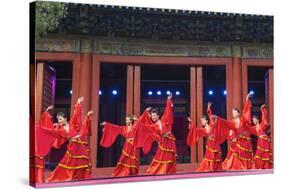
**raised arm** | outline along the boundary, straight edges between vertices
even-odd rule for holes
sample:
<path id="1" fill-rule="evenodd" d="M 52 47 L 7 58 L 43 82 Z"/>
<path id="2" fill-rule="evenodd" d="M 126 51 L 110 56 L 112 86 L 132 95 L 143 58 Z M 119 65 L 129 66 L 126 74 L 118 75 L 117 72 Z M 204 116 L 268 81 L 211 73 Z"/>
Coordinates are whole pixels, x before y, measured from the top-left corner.
<path id="1" fill-rule="evenodd" d="M 245 120 L 249 125 L 251 122 L 251 100 L 250 102 L 251 93 L 249 93 L 246 98 L 245 102 L 244 103 L 242 114 L 242 119 Z"/>
<path id="2" fill-rule="evenodd" d="M 186 138 L 186 144 L 190 146 L 193 145 L 195 145 L 200 137 L 206 136 L 206 134 L 207 134 L 205 129 L 203 128 L 196 128 L 196 126 L 195 126 L 190 118 L 188 118 L 189 124 L 188 129 L 189 127 L 189 131 L 188 134 Z"/>
<path id="3" fill-rule="evenodd" d="M 267 110 L 265 105 L 262 105 L 261 108 L 261 116 L 262 114 L 261 119 L 261 126 L 264 131 L 266 131 L 268 127 L 268 123 Z"/>
<path id="4" fill-rule="evenodd" d="M 84 135 L 90 136 L 91 134 L 90 122 L 93 114 L 93 111 L 89 111 L 84 119 L 82 127 L 80 131 L 80 136 L 86 136 Z"/>
<path id="5" fill-rule="evenodd" d="M 74 128 L 76 132 L 79 132 L 82 126 L 82 103 L 84 100 L 84 98 L 83 97 L 79 97 L 76 104 L 75 105 L 74 110 L 72 116 L 70 120 L 70 126 Z"/>
<path id="6" fill-rule="evenodd" d="M 166 102 L 166 106 L 163 114 L 161 118 L 161 121 L 166 123 L 166 124 L 171 126 L 173 123 L 173 109 L 172 96 L 171 93 L 168 97 Z"/>
<path id="7" fill-rule="evenodd" d="M 109 147 L 115 142 L 116 138 L 120 135 L 124 136 L 124 134 L 125 126 L 121 126 L 117 125 L 107 122 L 104 122 L 100 124 L 103 126 L 104 126 L 103 131 L 102 137 L 100 143 L 101 146 L 105 147 Z"/>
<path id="8" fill-rule="evenodd" d="M 49 111 L 53 109 L 53 108 L 52 104 L 50 107 L 49 105 L 45 111 L 44 111 L 40 117 L 39 122 L 38 120 L 38 125 L 37 125 L 38 127 L 47 128 L 54 128 L 53 124 L 52 117 L 49 113 Z"/>
<path id="9" fill-rule="evenodd" d="M 211 107 L 212 103 L 210 102 L 208 102 L 207 109 L 207 114 L 209 118 L 210 120 L 210 118 L 213 114 Z"/>

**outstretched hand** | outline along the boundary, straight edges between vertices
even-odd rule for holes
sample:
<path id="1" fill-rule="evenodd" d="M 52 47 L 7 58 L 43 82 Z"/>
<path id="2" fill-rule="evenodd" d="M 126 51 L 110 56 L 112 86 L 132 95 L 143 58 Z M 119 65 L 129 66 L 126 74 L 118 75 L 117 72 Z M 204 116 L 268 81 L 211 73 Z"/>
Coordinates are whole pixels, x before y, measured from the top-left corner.
<path id="1" fill-rule="evenodd" d="M 104 121 L 101 123 L 100 124 L 101 126 L 105 126 L 106 122 Z"/>
<path id="2" fill-rule="evenodd" d="M 148 107 L 144 110 L 146 111 L 150 111 L 152 108 L 153 107 Z"/>
<path id="3" fill-rule="evenodd" d="M 93 115 L 93 110 L 90 110 L 87 114 L 87 115 L 91 120 Z"/>
<path id="4" fill-rule="evenodd" d="M 266 105 L 264 104 L 260 107 L 261 111 L 263 108 L 266 108 Z"/>
<path id="5" fill-rule="evenodd" d="M 212 102 L 208 102 L 207 106 L 208 108 L 208 109 L 212 106 Z"/>
<path id="6" fill-rule="evenodd" d="M 49 105 L 46 109 L 45 111 L 48 112 L 48 111 L 53 109 L 55 107 L 53 105 Z"/>
<path id="7" fill-rule="evenodd" d="M 210 119 L 216 119 L 217 117 L 217 115 L 212 115 L 211 114 Z"/>
<path id="8" fill-rule="evenodd" d="M 170 100 L 171 98 L 172 100 L 173 95 L 174 94 L 170 93 L 167 98 Z"/>
<path id="9" fill-rule="evenodd" d="M 77 101 L 78 104 L 80 104 L 84 101 L 84 97 L 82 96 L 83 97 L 79 97 Z"/>
<path id="10" fill-rule="evenodd" d="M 249 92 L 246 97 L 246 101 L 247 100 L 251 97 L 252 97 L 253 94 L 250 92 Z"/>
<path id="11" fill-rule="evenodd" d="M 133 115 L 133 120 L 136 121 L 138 120 L 137 116 Z"/>

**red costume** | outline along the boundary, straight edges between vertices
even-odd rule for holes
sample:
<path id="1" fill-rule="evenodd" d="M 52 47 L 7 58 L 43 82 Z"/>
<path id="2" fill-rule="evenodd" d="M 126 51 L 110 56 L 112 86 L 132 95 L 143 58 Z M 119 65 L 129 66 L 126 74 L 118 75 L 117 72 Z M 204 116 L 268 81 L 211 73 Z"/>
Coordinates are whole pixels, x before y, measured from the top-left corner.
<path id="1" fill-rule="evenodd" d="M 88 137 L 90 134 L 90 119 L 87 115 L 82 125 L 82 109 L 81 104 L 77 103 L 71 120 L 69 123 L 69 131 L 67 134 L 67 138 L 69 139 L 69 143 L 67 147 L 67 150 L 64 156 L 58 165 L 55 169 L 51 174 L 47 180 L 47 182 L 51 182 L 68 181 L 76 179 L 86 179 L 91 177 L 91 165 L 89 156 Z"/>
<path id="2" fill-rule="evenodd" d="M 196 127 L 191 121 L 189 124 L 190 129 L 188 134 L 186 140 L 187 145 L 191 146 L 196 144 L 200 136 L 201 137 L 207 137 L 205 149 L 206 148 L 205 156 L 196 171 L 199 172 L 204 172 L 217 171 L 221 170 L 222 164 L 221 149 L 220 144 L 224 141 L 221 141 L 215 140 L 214 136 L 215 132 L 215 122 L 211 120 L 209 125 L 204 127 L 205 128 L 196 128 Z M 212 114 L 212 112 L 210 108 L 209 107 L 207 111 L 209 118 Z"/>
<path id="3" fill-rule="evenodd" d="M 138 126 L 138 122 L 137 122 L 132 126 L 131 127 L 127 126 L 121 126 L 115 125 L 107 122 L 104 126 L 103 133 L 100 143 L 101 146 L 105 147 L 109 147 L 113 144 L 119 134 L 126 138 L 126 142 L 125 142 L 123 147 L 121 156 L 112 174 L 114 176 L 124 176 L 137 175 L 139 170 L 139 161 L 136 156 L 136 146 L 135 137 L 136 129 Z"/>
<path id="4" fill-rule="evenodd" d="M 262 121 L 261 123 L 254 126 L 250 127 L 249 128 L 252 134 L 256 135 L 258 137 L 257 146 L 257 147 L 254 158 L 254 168 L 259 169 L 272 169 L 273 165 L 272 151 L 271 146 L 271 141 L 269 137 L 267 136 L 266 131 L 268 126 L 267 117 L 267 111 L 265 107 L 262 107 L 261 111 L 262 113 Z"/>
<path id="5" fill-rule="evenodd" d="M 32 171 L 35 175 L 31 178 L 35 178 L 34 182 L 39 183 L 43 183 L 44 181 L 44 172 L 45 162 L 44 157 L 48 154 L 52 147 L 59 148 L 66 140 L 63 138 L 66 136 L 66 132 L 59 126 L 55 127 L 52 121 L 52 118 L 50 114 L 46 111 L 41 115 L 39 122 L 35 127 L 35 145 L 34 143 L 35 149 L 35 155 L 33 155 L 32 160 L 33 164 L 31 166 Z"/>
<path id="6" fill-rule="evenodd" d="M 146 172 L 148 174 L 171 174 L 176 173 L 176 146 L 175 141 L 176 139 L 172 133 L 173 116 L 173 112 L 172 108 L 173 106 L 172 101 L 168 98 L 165 109 L 160 121 L 156 123 L 152 123 L 148 111 L 144 112 L 140 119 L 143 124 L 137 134 L 138 136 L 138 146 L 143 147 L 144 154 L 150 150 L 153 141 L 158 141 L 158 147 L 155 155 L 151 163 Z"/>
<path id="7" fill-rule="evenodd" d="M 225 170 L 245 170 L 253 168 L 253 154 L 250 136 L 251 132 L 248 129 L 247 125 L 249 125 L 251 117 L 250 113 L 250 109 L 251 105 L 249 100 L 247 99 L 245 103 L 241 118 L 239 118 L 236 120 L 229 121 L 218 117 L 216 121 L 217 121 L 216 126 L 215 140 L 220 140 L 222 141 L 228 138 L 230 130 L 233 130 L 235 136 L 231 143 L 229 148 L 230 152 L 224 161 L 222 169 Z"/>

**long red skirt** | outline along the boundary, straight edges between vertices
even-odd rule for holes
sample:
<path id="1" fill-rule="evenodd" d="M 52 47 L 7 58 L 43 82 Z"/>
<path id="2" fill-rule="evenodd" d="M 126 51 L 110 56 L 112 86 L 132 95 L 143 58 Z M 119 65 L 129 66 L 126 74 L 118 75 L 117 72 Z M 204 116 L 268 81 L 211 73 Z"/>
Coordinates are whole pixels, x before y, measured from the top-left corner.
<path id="1" fill-rule="evenodd" d="M 57 182 L 74 180 L 87 179 L 91 177 L 91 165 L 89 157 L 89 151 L 88 144 L 86 141 L 86 137 L 81 138 L 78 138 L 69 142 L 67 149 L 67 151 L 62 159 L 58 165 L 48 178 L 46 182 Z"/>
<path id="2" fill-rule="evenodd" d="M 222 170 L 222 166 L 221 151 L 220 145 L 216 143 L 213 139 L 207 139 L 206 146 L 206 151 L 205 156 L 199 166 L 196 171 L 199 172 L 207 172 L 218 171 Z"/>
<path id="3" fill-rule="evenodd" d="M 136 156 L 136 148 L 132 140 L 129 140 L 127 139 L 123 147 L 121 156 L 112 174 L 114 176 L 124 176 L 137 175 L 139 170 L 139 161 Z"/>
<path id="4" fill-rule="evenodd" d="M 160 142 L 159 142 L 157 150 L 155 155 L 151 163 L 146 172 L 146 173 L 150 175 L 155 174 L 171 174 L 176 173 L 176 147 L 175 140 L 176 140 L 173 134 L 169 132 L 168 136 L 164 137 L 162 137 Z"/>
<path id="5" fill-rule="evenodd" d="M 236 137 L 236 141 L 232 141 L 229 150 L 230 151 L 227 156 L 223 163 L 223 170 L 243 170 L 252 169 L 253 167 L 253 154 L 251 142 L 249 137 L 244 135 L 237 138 Z"/>
<path id="6" fill-rule="evenodd" d="M 263 136 L 259 136 L 257 144 L 257 149 L 254 158 L 254 163 L 255 161 L 254 168 L 257 169 L 272 169 L 273 167 L 273 161 L 272 154 L 271 143 L 269 137 L 265 135 L 261 135 Z"/>

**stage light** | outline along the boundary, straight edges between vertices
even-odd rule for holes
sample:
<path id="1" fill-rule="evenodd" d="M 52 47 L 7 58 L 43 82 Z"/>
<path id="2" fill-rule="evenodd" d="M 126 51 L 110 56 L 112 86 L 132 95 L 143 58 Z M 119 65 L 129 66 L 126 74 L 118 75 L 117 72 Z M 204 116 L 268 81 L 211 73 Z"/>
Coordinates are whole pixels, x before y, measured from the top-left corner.
<path id="1" fill-rule="evenodd" d="M 72 90 L 71 90 L 69 92 L 72 96 Z"/>
<path id="2" fill-rule="evenodd" d="M 154 94 L 153 93 L 152 91 L 148 91 L 148 95 L 150 96 Z"/>
<path id="3" fill-rule="evenodd" d="M 157 91 L 157 95 L 161 95 L 163 93 L 161 91 Z"/>
<path id="4" fill-rule="evenodd" d="M 251 95 L 254 95 L 255 93 L 252 89 L 250 92 Z"/>
<path id="5" fill-rule="evenodd" d="M 213 93 L 213 90 L 209 90 L 208 93 L 209 95 L 213 95 L 214 91 Z"/>
<path id="6" fill-rule="evenodd" d="M 113 95 L 117 95 L 118 94 L 117 90 L 113 90 L 112 93 Z"/>
<path id="7" fill-rule="evenodd" d="M 99 95 L 102 95 L 102 91 L 100 89 L 99 91 Z"/>
<path id="8" fill-rule="evenodd" d="M 227 91 L 225 89 L 223 92 L 224 95 L 227 95 Z"/>
<path id="9" fill-rule="evenodd" d="M 166 94 L 169 95 L 172 93 L 170 91 L 166 91 Z"/>
<path id="10" fill-rule="evenodd" d="M 176 91 L 175 93 L 176 95 L 180 95 L 180 91 Z"/>

